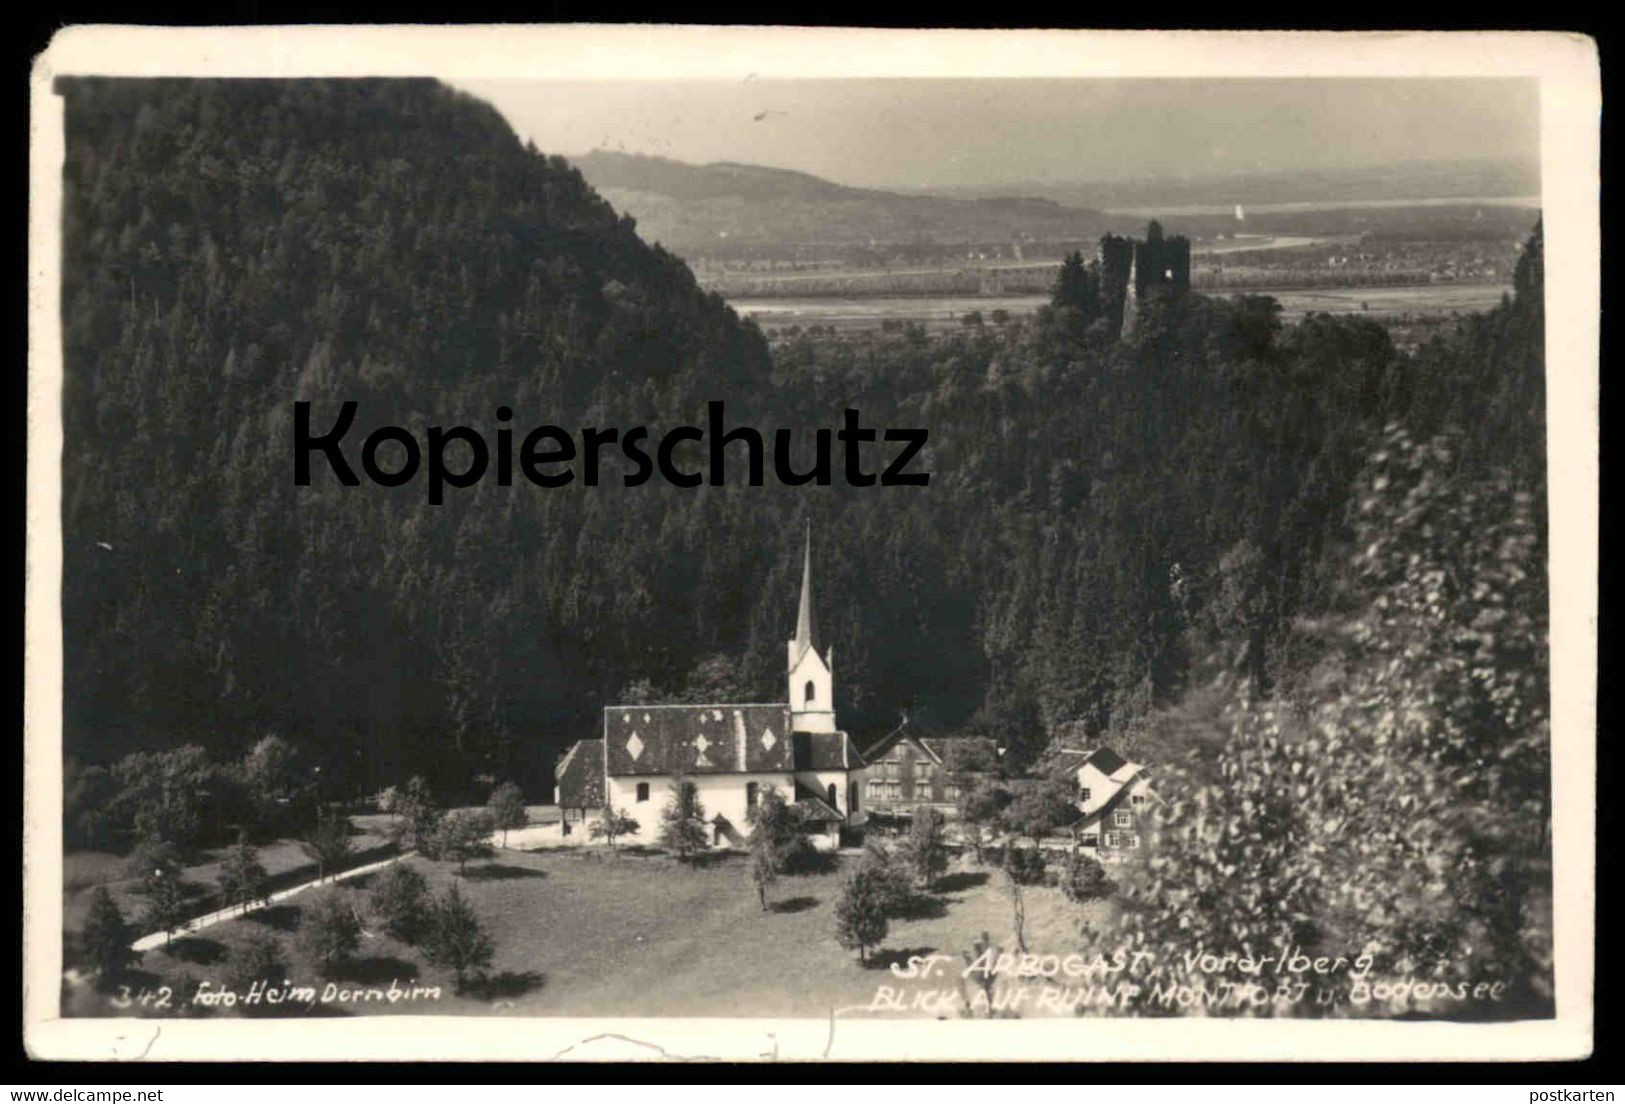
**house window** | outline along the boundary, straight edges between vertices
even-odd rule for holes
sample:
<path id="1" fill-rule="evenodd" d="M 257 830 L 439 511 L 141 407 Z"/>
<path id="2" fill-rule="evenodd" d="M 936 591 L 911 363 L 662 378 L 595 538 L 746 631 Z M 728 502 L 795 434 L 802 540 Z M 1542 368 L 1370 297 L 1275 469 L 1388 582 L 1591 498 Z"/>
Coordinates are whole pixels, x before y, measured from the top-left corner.
<path id="1" fill-rule="evenodd" d="M 1137 806 L 1143 804 L 1145 800 L 1145 796 L 1142 794 L 1136 794 L 1131 797 L 1132 804 Z"/>
<path id="2" fill-rule="evenodd" d="M 925 780 L 929 778 L 931 773 L 931 766 L 929 762 L 925 760 L 917 760 L 914 764 L 914 774 L 916 779 Z"/>
<path id="3" fill-rule="evenodd" d="M 1082 837 L 1080 842 L 1083 847 L 1096 848 L 1099 846 L 1099 837 L 1096 835 L 1087 835 Z"/>
<path id="4" fill-rule="evenodd" d="M 952 784 L 948 784 L 944 790 L 944 800 L 952 802 L 958 800 L 959 794 L 959 786 Z"/>
<path id="5" fill-rule="evenodd" d="M 649 784 L 645 782 L 639 782 L 636 788 L 636 802 L 647 802 L 649 799 Z"/>
<path id="6" fill-rule="evenodd" d="M 1133 824 L 1133 814 L 1125 810 L 1119 810 L 1113 814 L 1113 825 L 1120 827 L 1131 827 Z"/>
<path id="7" fill-rule="evenodd" d="M 1079 802 L 1088 803 L 1091 799 L 1091 789 L 1088 787 L 1079 787 Z"/>
<path id="8" fill-rule="evenodd" d="M 815 683 L 810 680 L 806 682 L 804 690 L 804 704 L 812 704 L 816 698 L 816 690 Z"/>
<path id="9" fill-rule="evenodd" d="M 745 789 L 747 808 L 753 807 L 757 804 L 759 787 L 757 782 L 747 782 Z"/>

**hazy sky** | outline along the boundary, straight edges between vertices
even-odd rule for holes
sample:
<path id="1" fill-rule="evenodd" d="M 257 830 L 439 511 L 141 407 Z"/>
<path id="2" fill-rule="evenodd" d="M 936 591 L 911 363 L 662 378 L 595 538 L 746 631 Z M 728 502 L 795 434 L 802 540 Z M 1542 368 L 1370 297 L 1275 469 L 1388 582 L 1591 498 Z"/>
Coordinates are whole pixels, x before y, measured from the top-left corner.
<path id="1" fill-rule="evenodd" d="M 739 81 L 584 82 L 467 81 L 460 86 L 496 104 L 521 134 L 547 153 L 577 154 L 600 148 L 660 155 L 693 162 L 742 161 L 807 171 L 843 184 L 895 188 L 1121 178 L 1134 176 L 1339 167 L 1478 157 L 1538 158 L 1538 90 L 1535 81 L 1511 79 L 951 80 L 749 80 Z"/>

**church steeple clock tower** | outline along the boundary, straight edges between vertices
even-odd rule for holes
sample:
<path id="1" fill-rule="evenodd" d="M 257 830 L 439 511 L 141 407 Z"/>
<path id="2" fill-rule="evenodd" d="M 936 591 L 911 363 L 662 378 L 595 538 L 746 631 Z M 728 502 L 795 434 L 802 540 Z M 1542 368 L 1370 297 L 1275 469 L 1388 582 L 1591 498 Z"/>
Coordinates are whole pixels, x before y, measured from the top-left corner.
<path id="1" fill-rule="evenodd" d="M 828 649 L 820 656 L 813 606 L 810 521 L 805 540 L 803 574 L 795 635 L 788 643 L 787 675 L 792 726 L 794 732 L 836 732 L 833 696 L 833 649 Z"/>

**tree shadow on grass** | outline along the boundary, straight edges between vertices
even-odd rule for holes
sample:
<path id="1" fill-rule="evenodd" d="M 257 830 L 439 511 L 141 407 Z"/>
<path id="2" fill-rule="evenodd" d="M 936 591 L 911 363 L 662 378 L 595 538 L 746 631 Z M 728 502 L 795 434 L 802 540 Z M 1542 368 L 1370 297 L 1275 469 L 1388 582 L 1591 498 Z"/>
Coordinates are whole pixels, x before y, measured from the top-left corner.
<path id="1" fill-rule="evenodd" d="M 947 915 L 947 904 L 939 897 L 924 893 L 915 893 L 895 907 L 892 914 L 896 919 L 907 920 L 939 919 Z"/>
<path id="2" fill-rule="evenodd" d="M 913 956 L 923 957 L 935 953 L 935 947 L 913 947 L 896 949 L 878 950 L 872 953 L 864 963 L 865 969 L 888 969 L 892 966 L 906 967 Z"/>
<path id="3" fill-rule="evenodd" d="M 531 868 L 501 863 L 490 863 L 470 868 L 461 876 L 468 881 L 494 881 L 539 878 L 546 878 L 545 872 Z"/>
<path id="4" fill-rule="evenodd" d="M 672 856 L 673 860 L 678 866 L 696 869 L 706 869 L 729 863 L 736 857 L 732 853 L 724 851 L 703 851 L 692 855 L 685 861 Z"/>
<path id="5" fill-rule="evenodd" d="M 200 965 L 213 965 L 223 960 L 226 955 L 226 947 L 217 940 L 198 936 L 190 936 L 183 938 L 174 939 L 164 948 L 169 956 L 180 961 Z"/>
<path id="6" fill-rule="evenodd" d="M 300 910 L 296 905 L 276 905 L 250 913 L 248 918 L 259 924 L 284 932 L 295 932 L 299 926 Z"/>
<path id="7" fill-rule="evenodd" d="M 545 975 L 536 971 L 504 971 L 479 981 L 469 983 L 466 991 L 492 1001 L 516 998 L 540 989 L 545 985 Z"/>
<path id="8" fill-rule="evenodd" d="M 335 967 L 332 976 L 334 980 L 346 981 L 369 985 L 387 985 L 390 981 L 408 982 L 421 974 L 421 968 L 414 963 L 392 956 L 370 956 L 350 960 Z"/>
<path id="9" fill-rule="evenodd" d="M 839 867 L 839 857 L 834 853 L 808 849 L 794 855 L 786 862 L 785 873 L 790 877 L 829 874 Z"/>
<path id="10" fill-rule="evenodd" d="M 809 896 L 797 896 L 771 903 L 769 907 L 772 912 L 780 914 L 790 914 L 802 912 L 817 906 L 819 899 Z"/>
<path id="11" fill-rule="evenodd" d="M 935 888 L 938 892 L 947 893 L 957 892 L 985 885 L 991 876 L 986 872 L 961 871 L 945 875 L 937 879 Z"/>

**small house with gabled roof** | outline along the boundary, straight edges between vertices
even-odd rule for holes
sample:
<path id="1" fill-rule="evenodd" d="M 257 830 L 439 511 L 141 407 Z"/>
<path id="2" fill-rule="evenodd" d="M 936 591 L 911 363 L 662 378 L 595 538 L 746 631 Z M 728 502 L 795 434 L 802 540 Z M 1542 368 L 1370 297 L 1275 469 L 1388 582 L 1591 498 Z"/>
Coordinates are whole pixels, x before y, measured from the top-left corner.
<path id="1" fill-rule="evenodd" d="M 1111 748 L 1104 747 L 1090 750 L 1062 749 L 1052 762 L 1052 771 L 1065 777 L 1075 786 L 1074 803 L 1084 816 L 1070 828 L 1082 847 L 1096 850 L 1102 860 L 1119 860 L 1142 847 L 1152 808 L 1162 803 L 1149 784 L 1147 767 L 1124 758 Z"/>

